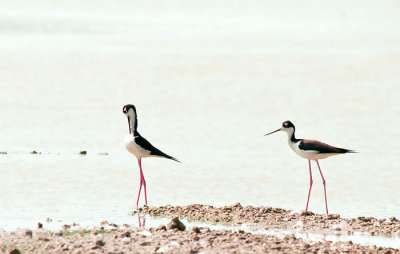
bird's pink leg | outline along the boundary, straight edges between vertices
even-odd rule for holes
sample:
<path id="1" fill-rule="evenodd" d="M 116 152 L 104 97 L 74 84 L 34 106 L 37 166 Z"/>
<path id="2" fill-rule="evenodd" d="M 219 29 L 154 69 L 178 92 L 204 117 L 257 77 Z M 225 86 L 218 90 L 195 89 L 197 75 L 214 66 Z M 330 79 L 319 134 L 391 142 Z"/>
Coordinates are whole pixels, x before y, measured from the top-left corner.
<path id="1" fill-rule="evenodd" d="M 139 164 L 141 177 L 141 182 L 143 182 L 145 195 L 145 204 L 147 207 L 147 194 L 146 187 L 146 183 L 143 173 L 141 165 L 141 160 L 139 160 Z"/>
<path id="2" fill-rule="evenodd" d="M 143 181 L 143 177 L 141 167 L 141 159 L 138 159 L 138 161 L 140 169 L 140 185 L 137 201 L 137 208 L 138 210 L 138 206 L 141 190 Z"/>
<path id="3" fill-rule="evenodd" d="M 327 202 L 326 187 L 326 182 L 323 175 L 319 165 L 318 160 L 316 160 L 316 162 L 318 166 L 323 182 L 324 188 L 325 199 L 326 209 L 326 213 L 328 216 L 328 207 Z"/>
<path id="4" fill-rule="evenodd" d="M 310 195 L 313 183 L 312 177 L 311 164 L 310 160 L 308 160 L 309 164 L 310 181 L 310 184 L 308 196 L 306 208 L 306 212 L 308 211 L 308 207 Z"/>

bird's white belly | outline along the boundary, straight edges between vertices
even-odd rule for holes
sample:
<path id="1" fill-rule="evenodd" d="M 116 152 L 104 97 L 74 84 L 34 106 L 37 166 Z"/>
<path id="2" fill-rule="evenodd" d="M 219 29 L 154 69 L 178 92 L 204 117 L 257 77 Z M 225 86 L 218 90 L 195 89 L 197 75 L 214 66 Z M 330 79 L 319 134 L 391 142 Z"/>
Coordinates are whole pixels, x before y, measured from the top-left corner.
<path id="1" fill-rule="evenodd" d="M 144 157 L 149 157 L 151 152 L 142 148 L 143 147 L 138 146 L 135 141 L 135 137 L 131 135 L 126 135 L 124 142 L 125 148 L 131 153 L 133 154 L 138 158 L 136 159 L 140 159 Z"/>
<path id="2" fill-rule="evenodd" d="M 299 146 L 301 141 L 299 141 L 295 143 L 293 143 L 289 141 L 289 145 L 293 151 L 301 157 L 310 160 L 318 160 L 323 159 L 334 155 L 338 155 L 335 153 L 319 153 L 319 152 L 315 150 L 311 150 L 305 151 L 300 149 Z"/>

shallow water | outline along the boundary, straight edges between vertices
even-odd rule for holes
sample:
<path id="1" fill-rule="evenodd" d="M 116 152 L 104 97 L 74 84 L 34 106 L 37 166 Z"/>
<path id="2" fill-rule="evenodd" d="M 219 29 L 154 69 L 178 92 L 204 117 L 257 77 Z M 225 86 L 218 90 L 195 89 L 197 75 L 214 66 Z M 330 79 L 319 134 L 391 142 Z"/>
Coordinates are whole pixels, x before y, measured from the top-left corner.
<path id="1" fill-rule="evenodd" d="M 139 172 L 135 158 L 125 151 L 122 142 L 129 129 L 121 108 L 125 103 L 137 105 L 140 133 L 161 150 L 179 159 L 182 163 L 159 159 L 143 159 L 143 167 L 147 182 L 149 206 L 201 203 L 220 206 L 241 202 L 245 205 L 282 207 L 288 209 L 305 209 L 309 181 L 307 161 L 298 157 L 288 148 L 285 133 L 278 133 L 264 138 L 265 133 L 279 128 L 282 121 L 289 119 L 297 126 L 297 137 L 314 138 L 335 145 L 359 151 L 359 153 L 333 157 L 320 162 L 327 184 L 328 203 L 331 213 L 339 213 L 343 217 L 372 216 L 380 218 L 400 216 L 399 182 L 400 120 L 398 67 L 400 63 L 400 25 L 396 1 L 388 1 L 378 6 L 372 1 L 359 6 L 357 1 L 338 4 L 334 2 L 313 2 L 312 8 L 305 10 L 300 3 L 287 4 L 259 1 L 244 5 L 221 2 L 182 3 L 170 2 L 167 7 L 159 1 L 146 4 L 117 2 L 111 6 L 107 3 L 79 3 L 79 8 L 71 1 L 60 1 L 57 6 L 46 0 L 33 5 L 28 0 L 5 2 L 0 11 L 0 124 L 0 152 L 8 152 L 0 155 L 0 227 L 30 226 L 48 217 L 74 221 L 83 224 L 93 219 L 122 217 L 134 209 L 139 182 Z M 309 207 L 313 212 L 324 213 L 323 187 L 314 163 L 314 184 Z M 86 157 L 77 154 L 82 150 L 88 150 Z M 30 154 L 33 149 L 43 154 Z"/>
<path id="2" fill-rule="evenodd" d="M 201 222 L 195 221 L 189 221 L 186 219 L 180 219 L 185 225 L 187 230 L 191 230 L 194 226 L 200 227 L 207 227 L 213 230 L 228 230 L 237 232 L 240 230 L 254 234 L 274 235 L 281 238 L 293 234 L 295 237 L 303 239 L 310 242 L 321 241 L 344 242 L 351 241 L 356 244 L 367 245 L 375 245 L 378 247 L 395 248 L 400 249 L 400 238 L 394 237 L 373 236 L 357 232 L 351 235 L 338 233 L 337 234 L 321 233 L 301 233 L 296 230 L 280 230 L 276 229 L 270 230 L 263 229 L 258 226 L 243 224 L 239 226 L 233 226 L 226 224 Z M 68 230 L 75 230 L 92 228 L 94 225 L 99 226 L 103 221 L 107 221 L 110 223 L 115 223 L 120 226 L 123 224 L 140 227 L 144 229 L 149 228 L 155 228 L 161 225 L 167 225 L 171 220 L 170 218 L 146 216 L 135 214 L 136 215 L 120 214 L 116 217 L 115 214 L 104 217 L 102 221 L 99 221 L 100 217 L 89 217 L 85 219 L 83 224 L 79 224 L 75 226 L 70 225 L 74 222 L 73 221 L 63 220 L 53 220 L 50 222 L 43 222 L 43 228 L 47 230 L 56 231 L 62 230 L 64 224 L 65 225 L 73 226 Z M 4 230 L 17 230 L 18 228 L 8 228 Z M 114 226 L 103 225 L 106 229 Z M 22 227 L 26 227 L 26 224 L 21 224 Z M 146 235 L 146 230 L 142 232 Z"/>

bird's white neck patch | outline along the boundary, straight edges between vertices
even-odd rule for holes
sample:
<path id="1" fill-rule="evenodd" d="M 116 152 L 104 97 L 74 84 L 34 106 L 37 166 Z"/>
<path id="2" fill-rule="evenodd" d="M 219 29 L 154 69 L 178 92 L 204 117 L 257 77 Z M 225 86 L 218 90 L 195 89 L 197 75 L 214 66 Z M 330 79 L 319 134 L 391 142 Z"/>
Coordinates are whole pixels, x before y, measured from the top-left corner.
<path id="1" fill-rule="evenodd" d="M 287 133 L 288 137 L 288 138 L 290 141 L 292 137 L 294 132 L 294 128 L 292 127 L 288 128 L 282 128 L 283 131 Z"/>
<path id="2" fill-rule="evenodd" d="M 130 133 L 132 134 L 136 131 L 137 127 L 137 120 L 136 115 L 134 111 L 135 110 L 130 109 L 127 114 L 129 121 L 130 129 Z"/>

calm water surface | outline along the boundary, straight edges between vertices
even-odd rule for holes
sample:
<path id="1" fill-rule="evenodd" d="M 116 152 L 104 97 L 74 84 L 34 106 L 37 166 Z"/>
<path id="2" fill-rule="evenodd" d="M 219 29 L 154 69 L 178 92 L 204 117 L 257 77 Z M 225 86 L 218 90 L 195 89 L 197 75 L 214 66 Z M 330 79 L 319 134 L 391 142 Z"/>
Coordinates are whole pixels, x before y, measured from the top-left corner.
<path id="1" fill-rule="evenodd" d="M 283 120 L 291 120 L 297 126 L 297 137 L 318 139 L 330 144 L 356 150 L 360 153 L 333 157 L 320 162 L 327 184 L 329 211 L 347 217 L 364 216 L 385 217 L 400 216 L 399 186 L 400 92 L 398 68 L 400 64 L 400 19 L 395 10 L 400 7 L 396 1 L 377 6 L 372 1 L 359 6 L 357 2 L 335 3 L 311 2 L 312 8 L 306 9 L 299 3 L 284 5 L 278 2 L 255 1 L 246 5 L 227 2 L 180 3 L 176 2 L 128 3 L 121 1 L 111 5 L 105 1 L 100 4 L 60 1 L 56 7 L 52 1 L 44 0 L 36 4 L 22 0 L 4 4 L 0 12 L 0 151 L 8 154 L 0 154 L 0 228 L 31 227 L 48 217 L 66 222 L 97 223 L 102 220 L 124 218 L 134 209 L 140 179 L 136 159 L 123 148 L 123 139 L 129 130 L 121 107 L 128 103 L 135 104 L 138 110 L 139 132 L 157 147 L 182 161 L 182 163 L 161 159 L 143 159 L 143 168 L 147 183 L 149 205 L 181 205 L 199 203 L 221 206 L 240 202 L 244 205 L 279 207 L 298 210 L 305 209 L 309 181 L 307 161 L 294 154 L 288 147 L 286 133 L 278 133 L 264 138 L 265 133 L 279 128 Z M 316 213 L 324 213 L 323 185 L 314 163 L 314 184 L 309 208 Z M 81 150 L 89 151 L 86 156 L 78 155 Z M 42 154 L 30 154 L 34 149 Z"/>

